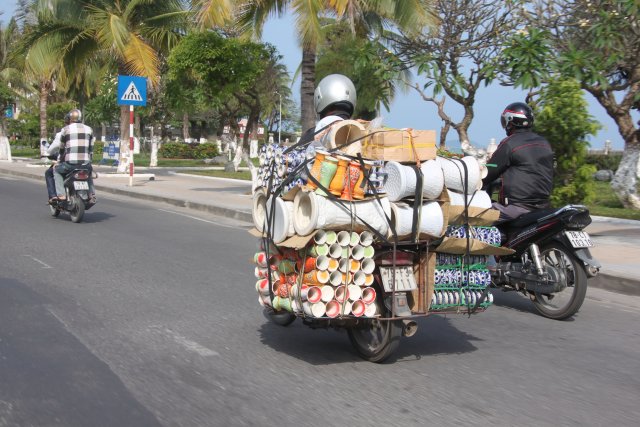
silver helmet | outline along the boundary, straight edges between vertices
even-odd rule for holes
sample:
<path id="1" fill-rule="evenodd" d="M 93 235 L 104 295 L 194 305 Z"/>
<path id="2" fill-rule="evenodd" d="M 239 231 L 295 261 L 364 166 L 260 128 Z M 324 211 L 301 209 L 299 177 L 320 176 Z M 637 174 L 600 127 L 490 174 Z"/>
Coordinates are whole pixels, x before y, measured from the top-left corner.
<path id="1" fill-rule="evenodd" d="M 345 76 L 340 74 L 330 74 L 322 79 L 315 89 L 314 96 L 314 102 L 315 110 L 318 115 L 330 106 L 343 103 L 350 108 L 352 114 L 356 105 L 356 92 L 355 87 L 351 80 Z"/>
<path id="2" fill-rule="evenodd" d="M 82 121 L 82 112 L 78 109 L 72 109 L 68 114 L 69 121 L 74 123 L 78 123 Z"/>

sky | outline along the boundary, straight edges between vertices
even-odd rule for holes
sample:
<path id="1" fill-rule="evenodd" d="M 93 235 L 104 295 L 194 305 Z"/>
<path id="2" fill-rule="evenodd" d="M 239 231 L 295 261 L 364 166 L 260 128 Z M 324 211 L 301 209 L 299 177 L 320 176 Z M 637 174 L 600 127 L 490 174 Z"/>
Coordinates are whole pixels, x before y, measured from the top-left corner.
<path id="1" fill-rule="evenodd" d="M 484 148 L 493 137 L 498 142 L 506 135 L 500 125 L 500 115 L 505 106 L 511 102 L 524 101 L 525 94 L 522 90 L 496 85 L 479 88 L 474 109 L 475 116 L 469 131 L 469 136 L 473 144 Z M 435 129 L 439 135 L 441 124 L 435 104 L 423 101 L 415 90 L 411 90 L 405 93 L 399 90 L 388 112 L 384 109 L 381 114 L 385 126 L 400 128 L 408 127 L 416 129 Z M 283 58 L 283 62 L 287 67 L 292 78 L 301 60 L 301 50 L 297 42 L 293 17 L 288 15 L 282 18 L 273 17 L 266 23 L 262 39 L 276 46 Z M 590 138 L 591 148 L 602 149 L 605 141 L 610 139 L 613 149 L 622 149 L 624 144 L 615 124 L 611 118 L 607 116 L 604 110 L 590 94 L 584 93 L 589 105 L 589 113 L 604 126 L 595 136 Z M 16 0 L 0 0 L 0 11 L 5 12 L 0 17 L 0 21 L 6 23 L 13 14 L 16 6 Z M 451 100 L 447 100 L 445 110 L 455 121 L 462 117 L 462 110 Z M 299 79 L 293 82 L 292 92 L 295 100 L 299 105 Z M 457 139 L 457 134 L 451 130 L 446 138 L 449 142 Z M 414 81 L 423 85 L 424 81 L 414 75 Z M 635 120 L 640 119 L 640 115 L 634 114 Z"/>

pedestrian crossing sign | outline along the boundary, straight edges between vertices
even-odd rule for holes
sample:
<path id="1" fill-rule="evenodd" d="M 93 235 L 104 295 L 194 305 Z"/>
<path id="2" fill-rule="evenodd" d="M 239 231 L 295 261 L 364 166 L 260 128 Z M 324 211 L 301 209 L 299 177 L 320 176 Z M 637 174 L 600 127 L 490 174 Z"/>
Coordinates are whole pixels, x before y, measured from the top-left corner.
<path id="1" fill-rule="evenodd" d="M 145 77 L 133 76 L 128 76 L 118 75 L 118 88 L 117 103 L 120 105 L 124 105 L 145 106 L 147 98 L 147 80 Z"/>

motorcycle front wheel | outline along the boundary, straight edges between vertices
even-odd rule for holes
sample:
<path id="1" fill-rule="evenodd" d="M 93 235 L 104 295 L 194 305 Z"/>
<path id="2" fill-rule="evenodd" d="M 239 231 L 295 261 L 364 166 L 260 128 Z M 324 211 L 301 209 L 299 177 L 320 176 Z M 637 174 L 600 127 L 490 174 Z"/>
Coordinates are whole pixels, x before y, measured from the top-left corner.
<path id="1" fill-rule="evenodd" d="M 583 303 L 586 294 L 587 286 L 587 276 L 582 264 L 578 258 L 565 246 L 558 242 L 552 242 L 541 248 L 541 258 L 546 264 L 562 270 L 566 276 L 567 284 L 566 288 L 559 292 L 551 294 L 536 294 L 533 302 L 536 308 L 543 316 L 557 320 L 562 320 L 570 317 L 577 313 Z"/>
<path id="2" fill-rule="evenodd" d="M 71 219 L 73 223 L 77 223 L 81 221 L 83 217 L 85 209 L 83 201 L 79 197 L 74 195 L 75 196 L 71 196 L 70 201 L 71 206 L 69 211 Z"/>
<path id="3" fill-rule="evenodd" d="M 387 359 L 394 353 L 398 346 L 402 335 L 402 320 L 397 320 L 362 319 L 364 323 L 348 328 L 347 332 L 351 343 L 361 357 L 369 362 L 379 363 L 383 362 Z M 388 316 L 391 314 L 385 310 L 384 316 Z"/>
<path id="4" fill-rule="evenodd" d="M 264 314 L 270 321 L 278 325 L 283 326 L 288 326 L 296 320 L 296 316 L 290 312 L 284 311 L 274 311 L 270 309 L 265 309 Z"/>

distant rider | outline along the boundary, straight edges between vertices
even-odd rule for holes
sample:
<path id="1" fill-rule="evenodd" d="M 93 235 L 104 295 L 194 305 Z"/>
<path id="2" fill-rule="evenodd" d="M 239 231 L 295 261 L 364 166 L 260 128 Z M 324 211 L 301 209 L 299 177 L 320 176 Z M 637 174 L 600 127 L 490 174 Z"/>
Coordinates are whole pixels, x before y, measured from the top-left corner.
<path id="1" fill-rule="evenodd" d="M 516 102 L 508 105 L 501 115 L 501 123 L 507 134 L 506 138 L 502 140 L 488 163 L 496 166 L 488 168 L 488 174 L 483 180 L 483 189 L 489 190 L 492 183 L 501 176 L 502 180 L 498 202 L 493 202 L 493 207 L 501 212 L 499 222 L 516 218 L 531 210 L 550 208 L 550 197 L 553 186 L 553 179 L 554 157 L 552 149 L 548 141 L 531 130 L 534 120 L 533 111 L 526 103 Z"/>
<path id="2" fill-rule="evenodd" d="M 89 173 L 89 185 L 90 201 L 95 204 L 95 191 L 92 178 L 92 168 L 91 163 L 94 138 L 92 128 L 82 123 L 82 113 L 79 109 L 74 109 L 68 112 L 70 123 L 63 128 L 61 133 L 60 154 L 60 161 L 54 170 L 55 183 L 57 195 L 60 200 L 65 200 L 64 177 L 69 173 L 75 169 L 86 169 Z"/>

